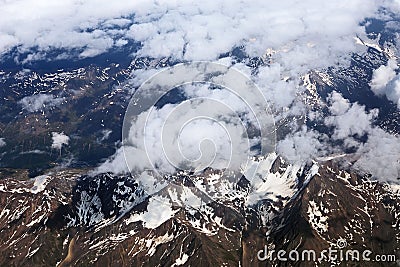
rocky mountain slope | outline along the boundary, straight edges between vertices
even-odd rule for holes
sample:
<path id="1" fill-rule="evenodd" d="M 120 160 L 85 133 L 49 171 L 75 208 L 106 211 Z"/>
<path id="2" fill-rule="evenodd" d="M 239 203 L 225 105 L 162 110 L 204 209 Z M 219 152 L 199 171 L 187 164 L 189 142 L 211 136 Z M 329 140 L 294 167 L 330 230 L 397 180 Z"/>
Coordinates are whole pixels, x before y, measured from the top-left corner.
<path id="1" fill-rule="evenodd" d="M 149 188 L 139 183 L 132 177 L 107 175 L 87 176 L 75 169 L 39 177 L 26 181 L 8 179 L 2 180 L 0 186 L 0 216 L 1 250 L 0 265 L 15 266 L 180 266 L 264 266 L 268 263 L 280 266 L 315 266 L 315 262 L 280 262 L 276 258 L 266 261 L 257 259 L 257 253 L 266 247 L 277 250 L 308 249 L 319 251 L 337 246 L 338 239 L 345 240 L 347 245 L 344 249 L 369 249 L 378 254 L 392 254 L 400 258 L 400 190 L 394 186 L 384 185 L 347 172 L 341 171 L 329 162 L 316 163 L 312 166 L 300 168 L 285 164 L 283 160 L 275 156 L 264 167 L 261 181 L 249 181 L 243 176 L 235 183 L 228 183 L 214 171 L 197 176 L 183 174 L 170 178 L 171 183 L 149 195 Z M 207 201 L 192 183 L 201 178 L 203 184 L 214 180 L 214 186 L 221 189 L 218 201 Z M 361 262 L 363 266 L 396 266 L 396 263 Z M 319 267 L 329 263 L 316 261 Z M 266 187 L 275 184 L 276 188 Z"/>

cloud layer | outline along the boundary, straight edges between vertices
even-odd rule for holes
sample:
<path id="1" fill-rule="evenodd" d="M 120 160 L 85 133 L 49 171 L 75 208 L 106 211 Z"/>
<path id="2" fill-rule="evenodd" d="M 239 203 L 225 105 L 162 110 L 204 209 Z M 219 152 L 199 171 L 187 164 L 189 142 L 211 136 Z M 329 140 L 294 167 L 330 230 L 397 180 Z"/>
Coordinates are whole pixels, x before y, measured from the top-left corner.
<path id="1" fill-rule="evenodd" d="M 359 24 L 366 16 L 372 15 L 377 9 L 379 1 L 341 0 L 328 3 L 314 0 L 298 1 L 293 0 L 277 2 L 261 1 L 244 2 L 240 0 L 196 1 L 141 0 L 128 2 L 120 0 L 112 1 L 83 1 L 67 0 L 63 2 L 23 0 L 9 1 L 1 0 L 2 14 L 0 21 L 0 54 L 16 47 L 22 52 L 33 51 L 27 59 L 36 59 L 55 49 L 77 50 L 80 57 L 90 57 L 106 51 L 111 48 L 125 45 L 130 40 L 140 41 L 142 45 L 137 55 L 155 57 L 172 57 L 176 59 L 195 60 L 212 60 L 236 47 L 244 46 L 248 54 L 260 56 L 270 49 L 287 51 L 283 59 L 287 65 L 322 65 L 321 59 L 337 60 L 339 54 L 344 55 L 355 48 L 351 37 L 363 31 Z"/>
<path id="2" fill-rule="evenodd" d="M 100 172 L 106 171 L 123 172 L 130 170 L 134 172 L 139 171 L 155 169 L 162 173 L 173 173 L 177 170 L 202 170 L 207 167 L 218 169 L 239 169 L 244 164 L 252 154 L 249 148 L 258 142 L 247 137 L 246 124 L 256 123 L 254 116 L 241 98 L 224 88 L 210 88 L 209 84 L 197 83 L 199 84 L 187 84 L 181 87 L 181 92 L 187 100 L 173 104 L 167 104 L 160 107 L 143 111 L 134 119 L 129 127 L 124 146 L 118 149 L 114 157 L 106 161 L 100 168 Z"/>
<path id="3" fill-rule="evenodd" d="M 18 47 L 20 52 L 26 52 L 33 49 L 36 54 L 31 54 L 30 58 L 34 59 L 43 53 L 50 52 L 54 49 L 65 49 L 70 50 L 75 49 L 79 51 L 81 57 L 90 57 L 106 51 L 112 47 L 123 44 L 123 38 L 124 32 L 120 29 L 129 24 L 130 20 L 124 20 L 123 17 L 132 14 L 134 10 L 138 5 L 135 1 L 131 2 L 121 1 L 82 1 L 68 0 L 60 2 L 48 1 L 19 0 L 13 1 L 2 0 L 0 4 L 2 8 L 2 16 L 0 19 L 0 53 L 3 53 L 12 48 Z"/>

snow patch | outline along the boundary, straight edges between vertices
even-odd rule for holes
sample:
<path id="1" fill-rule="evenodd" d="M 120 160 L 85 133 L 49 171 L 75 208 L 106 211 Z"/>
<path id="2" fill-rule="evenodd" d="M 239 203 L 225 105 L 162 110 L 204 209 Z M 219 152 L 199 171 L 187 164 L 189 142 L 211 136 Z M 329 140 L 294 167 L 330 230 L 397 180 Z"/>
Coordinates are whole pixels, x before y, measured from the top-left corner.
<path id="1" fill-rule="evenodd" d="M 161 244 L 167 243 L 173 240 L 174 239 L 174 235 L 170 235 L 167 233 L 166 233 L 162 236 L 160 236 L 156 238 L 152 239 L 146 241 L 146 247 L 148 247 L 149 248 L 147 254 L 147 255 L 152 256 L 156 252 L 156 248 Z"/>
<path id="2" fill-rule="evenodd" d="M 42 175 L 34 178 L 34 184 L 32 188 L 31 187 L 30 192 L 36 194 L 44 190 L 49 182 L 50 182 L 49 176 L 47 175 Z"/>
<path id="3" fill-rule="evenodd" d="M 176 259 L 175 263 L 171 266 L 177 266 L 184 265 L 187 261 L 189 259 L 189 255 L 188 255 L 184 253 L 185 254 L 182 254 L 180 258 Z"/>
<path id="4" fill-rule="evenodd" d="M 271 199 L 275 201 L 281 198 L 290 197 L 296 192 L 294 190 L 297 179 L 297 174 L 301 167 L 300 165 L 289 165 L 285 170 L 283 174 L 278 173 L 280 172 L 271 173 L 271 168 L 278 156 L 274 153 L 265 158 L 260 161 L 254 161 L 244 173 L 245 177 L 248 178 L 250 173 L 256 173 L 250 176 L 254 178 L 250 181 L 252 188 L 246 200 L 246 205 L 250 206 L 255 204 L 261 200 L 267 198 Z"/>
<path id="5" fill-rule="evenodd" d="M 319 233 L 327 232 L 328 230 L 328 224 L 327 219 L 328 221 L 328 216 L 324 216 L 322 212 L 328 212 L 328 210 L 324 208 L 323 204 L 321 202 L 319 206 L 318 206 L 316 202 L 312 200 L 308 202 L 310 203 L 309 204 L 307 212 L 309 220 L 309 222 L 314 230 L 315 230 Z"/>
<path id="6" fill-rule="evenodd" d="M 158 227 L 168 220 L 173 217 L 178 210 L 173 210 L 170 203 L 169 199 L 164 197 L 159 196 L 155 196 L 150 199 L 147 207 L 147 211 L 142 213 L 136 214 L 131 215 L 126 221 L 126 225 L 134 222 L 141 221 L 144 223 L 144 227 L 150 229 L 154 229 Z"/>

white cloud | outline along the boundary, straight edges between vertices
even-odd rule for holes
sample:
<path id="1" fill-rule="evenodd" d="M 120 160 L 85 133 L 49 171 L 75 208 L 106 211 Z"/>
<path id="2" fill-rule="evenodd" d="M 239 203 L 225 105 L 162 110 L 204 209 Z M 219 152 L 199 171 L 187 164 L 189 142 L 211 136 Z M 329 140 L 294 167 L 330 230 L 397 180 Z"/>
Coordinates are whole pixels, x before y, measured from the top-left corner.
<path id="1" fill-rule="evenodd" d="M 329 99 L 331 106 L 329 106 L 329 109 L 332 115 L 333 116 L 326 117 L 325 120 L 326 125 L 334 126 L 334 139 L 345 139 L 351 137 L 355 135 L 360 137 L 369 132 L 371 128 L 371 124 L 374 118 L 376 118 L 378 114 L 378 110 L 375 109 L 367 113 L 364 106 L 361 106 L 356 103 L 352 104 L 338 93 L 334 91 L 331 95 Z"/>
<path id="2" fill-rule="evenodd" d="M 400 110 L 400 75 L 396 75 L 396 71 L 398 67 L 396 60 L 390 59 L 385 67 L 385 65 L 380 66 L 378 69 L 374 70 L 372 78 L 370 85 L 372 90 L 375 94 L 379 96 L 384 95 L 391 101 L 397 105 Z"/>
<path id="3" fill-rule="evenodd" d="M 316 132 L 308 130 L 306 127 L 302 127 L 301 129 L 293 134 L 289 134 L 282 140 L 278 142 L 277 149 L 278 153 L 293 163 L 308 163 L 317 157 L 324 156 L 327 152 L 326 147 L 321 140 L 325 137 Z"/>
<path id="4" fill-rule="evenodd" d="M 111 172 L 119 174 L 122 173 L 128 173 L 129 171 L 125 157 L 125 153 L 133 155 L 137 152 L 134 148 L 129 146 L 129 147 L 120 148 L 119 147 L 115 153 L 97 168 L 93 172 L 93 174 L 97 174 L 102 173 Z M 147 159 L 143 157 L 146 155 L 138 154 L 136 155 L 139 163 L 142 159 L 147 161 Z M 142 168 L 145 169 L 144 165 Z"/>
<path id="5" fill-rule="evenodd" d="M 389 134 L 381 129 L 375 127 L 371 132 L 366 143 L 361 145 L 357 153 L 360 157 L 355 164 L 355 167 L 372 174 L 377 179 L 385 181 L 397 182 L 400 177 L 400 138 Z"/>
<path id="6" fill-rule="evenodd" d="M 387 62 L 387 66 L 383 65 L 381 66 L 377 69 L 373 71 L 372 79 L 370 84 L 372 89 L 375 94 L 380 95 L 384 94 L 384 90 L 388 83 L 395 78 L 396 74 L 395 70 L 397 69 L 397 64 L 395 60 L 391 59 Z"/>
<path id="7" fill-rule="evenodd" d="M 37 149 L 33 150 L 20 152 L 21 155 L 32 154 L 44 154 L 47 152 L 40 150 Z"/>
<path id="8" fill-rule="evenodd" d="M 342 97 L 343 96 L 335 91 L 333 92 L 332 92 L 329 98 L 330 105 L 329 107 L 329 111 L 334 115 L 341 115 L 345 114 L 350 108 L 351 106 L 350 101 Z"/>
<path id="9" fill-rule="evenodd" d="M 333 134 L 331 139 L 325 135 L 311 130 L 304 126 L 288 135 L 282 140 L 278 142 L 277 151 L 291 162 L 308 162 L 316 158 L 344 153 L 342 147 L 334 143 L 333 140 L 339 140 L 343 142 L 345 148 L 351 147 L 357 149 L 353 156 L 354 162 L 352 167 L 366 173 L 372 174 L 374 179 L 385 181 L 397 182 L 400 175 L 400 138 L 392 135 L 386 132 L 377 126 L 373 125 L 374 120 L 377 116 L 378 110 L 374 109 L 367 112 L 364 107 L 356 103 L 351 103 L 340 94 L 334 91 L 328 99 L 328 109 L 331 115 L 324 118 L 317 112 L 313 112 L 312 115 L 316 120 L 323 120 L 327 126 L 333 126 Z M 366 135 L 367 139 L 365 142 L 352 137 L 361 137 Z"/>
<path id="10" fill-rule="evenodd" d="M 173 172 L 178 168 L 186 169 L 188 167 L 193 167 L 201 170 L 206 167 L 212 167 L 216 169 L 223 169 L 228 167 L 239 168 L 242 163 L 246 161 L 250 153 L 250 145 L 245 132 L 245 128 L 235 112 L 240 112 L 240 106 L 231 110 L 227 107 L 235 106 L 236 101 L 229 101 L 229 97 L 222 101 L 217 101 L 219 97 L 224 97 L 227 93 L 222 93 L 218 90 L 208 90 L 208 95 L 204 88 L 195 93 L 189 89 L 186 91 L 199 95 L 203 95 L 208 97 L 195 102 L 185 101 L 179 104 L 169 104 L 154 110 L 140 114 L 130 129 L 129 138 L 129 143 L 134 145 L 130 148 L 126 148 L 126 159 L 131 170 L 139 170 L 152 169 L 154 165 L 161 172 Z M 146 126 L 143 132 L 143 125 Z"/>
<path id="11" fill-rule="evenodd" d="M 4 138 L 0 138 L 0 147 L 4 147 L 6 144 L 5 140 L 4 142 L 5 139 Z"/>
<path id="12" fill-rule="evenodd" d="M 400 75 L 397 75 L 395 79 L 391 82 L 387 88 L 386 92 L 385 92 L 388 99 L 394 103 L 398 105 L 397 106 L 400 110 Z"/>
<path id="13" fill-rule="evenodd" d="M 109 129 L 105 129 L 101 131 L 102 135 L 102 136 L 99 141 L 102 142 L 108 139 L 110 136 L 112 132 L 113 131 Z"/>
<path id="14" fill-rule="evenodd" d="M 52 140 L 53 142 L 51 147 L 55 149 L 57 149 L 61 150 L 62 146 L 64 145 L 68 145 L 70 138 L 66 135 L 63 133 L 52 132 Z"/>
<path id="15" fill-rule="evenodd" d="M 36 112 L 40 110 L 44 110 L 53 107 L 57 106 L 61 104 L 63 100 L 62 98 L 56 98 L 52 95 L 46 94 L 38 94 L 34 95 L 25 97 L 19 101 L 19 104 L 21 104 L 23 108 L 29 112 Z"/>
<path id="16" fill-rule="evenodd" d="M 119 162 L 124 159 L 122 149 L 126 152 L 126 160 L 131 170 L 140 171 L 155 168 L 162 172 L 173 172 L 177 169 L 192 169 L 201 170 L 207 167 L 222 169 L 228 168 L 237 169 L 249 159 L 254 153 L 249 148 L 257 143 L 257 138 L 248 138 L 246 129 L 249 124 L 260 128 L 259 124 L 269 120 L 268 114 L 265 110 L 265 102 L 262 102 L 263 107 L 257 110 L 257 106 L 261 99 L 263 94 L 257 94 L 256 90 L 250 94 L 244 87 L 244 95 L 239 96 L 226 88 L 210 89 L 210 84 L 195 83 L 182 86 L 182 93 L 191 100 L 176 104 L 168 104 L 158 109 L 142 112 L 129 128 L 129 137 L 123 142 L 127 144 L 118 151 L 114 157 L 100 166 L 100 170 L 107 170 L 117 172 L 126 170 Z M 239 75 L 235 75 L 235 82 L 241 84 L 245 87 L 249 80 L 244 76 L 245 82 L 239 79 Z M 264 117 L 261 122 L 255 119 L 255 113 L 261 111 Z M 142 70 L 132 83 L 136 83 L 144 79 Z M 154 87 L 150 86 L 149 90 L 145 90 L 144 95 L 154 93 Z M 250 101 L 255 106 L 248 106 Z"/>
<path id="17" fill-rule="evenodd" d="M 372 125 L 378 114 L 378 110 L 374 109 L 368 112 L 366 111 L 364 106 L 362 106 L 357 103 L 351 103 L 337 92 L 333 92 L 329 97 L 328 106 L 331 116 L 326 117 L 324 121 L 328 125 L 333 126 L 333 138 L 337 140 L 342 140 L 345 147 L 352 147 L 357 149 L 354 155 L 355 160 L 353 167 L 363 172 L 372 174 L 374 178 L 383 181 L 387 181 L 396 182 L 400 175 L 400 140 L 398 136 L 393 136 L 377 126 Z M 324 150 L 328 153 L 342 153 L 339 148 L 334 146 L 331 140 L 318 138 L 324 145 Z M 354 138 L 354 135 L 359 137 L 366 135 L 367 141 L 363 142 Z"/>
<path id="18" fill-rule="evenodd" d="M 275 63 L 269 66 L 265 66 L 261 67 L 257 76 L 256 79 L 258 85 L 262 90 L 266 97 L 275 108 L 279 109 L 290 106 L 296 98 L 296 94 L 299 89 L 297 85 L 296 80 L 286 81 L 283 80 L 284 76 L 285 76 L 284 69 L 281 64 Z"/>

